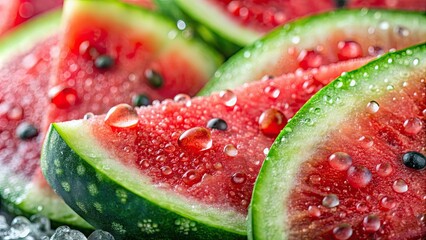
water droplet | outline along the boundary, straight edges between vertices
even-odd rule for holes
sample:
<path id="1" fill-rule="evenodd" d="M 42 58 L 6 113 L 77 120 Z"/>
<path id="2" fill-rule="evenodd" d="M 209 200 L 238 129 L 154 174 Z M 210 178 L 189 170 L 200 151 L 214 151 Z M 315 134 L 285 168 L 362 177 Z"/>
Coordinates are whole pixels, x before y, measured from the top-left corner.
<path id="1" fill-rule="evenodd" d="M 207 150 L 211 148 L 212 146 L 212 140 L 210 131 L 208 129 L 201 127 L 195 127 L 186 131 L 181 134 L 178 140 L 178 145 L 186 150 L 191 151 L 197 152 Z"/>
<path id="2" fill-rule="evenodd" d="M 352 164 L 352 159 L 347 153 L 341 152 L 338 152 L 334 153 L 328 158 L 330 166 L 334 169 L 341 171 L 349 169 L 349 168 Z"/>
<path id="3" fill-rule="evenodd" d="M 303 50 L 299 55 L 297 59 L 298 59 L 299 63 L 299 66 L 303 69 L 317 68 L 323 65 L 324 61 L 324 59 L 322 55 L 316 51 L 314 50 L 308 50 L 310 51 Z"/>
<path id="4" fill-rule="evenodd" d="M 372 46 L 368 47 L 368 52 L 370 56 L 376 56 L 383 55 L 384 51 L 383 48 L 382 48 L 378 46 Z"/>
<path id="5" fill-rule="evenodd" d="M 400 193 L 404 193 L 408 191 L 408 186 L 406 182 L 402 179 L 398 179 L 396 180 L 395 180 L 392 186 L 392 188 L 395 192 Z"/>
<path id="6" fill-rule="evenodd" d="M 334 194 L 330 194 L 326 196 L 325 196 L 322 201 L 322 205 L 325 207 L 330 208 L 337 207 L 340 203 L 339 198 Z"/>
<path id="7" fill-rule="evenodd" d="M 376 171 L 378 175 L 382 177 L 386 177 L 390 175 L 393 171 L 392 165 L 389 163 L 381 163 L 376 166 Z"/>
<path id="8" fill-rule="evenodd" d="M 421 170 L 425 168 L 426 166 L 426 157 L 422 154 L 420 152 L 412 151 L 407 151 L 409 152 L 404 153 L 402 157 L 402 162 L 403 160 L 404 165 L 410 168 L 417 170 Z"/>
<path id="9" fill-rule="evenodd" d="M 414 135 L 418 133 L 422 130 L 423 125 L 422 120 L 416 117 L 412 117 L 414 118 L 410 118 L 406 120 L 405 120 L 403 124 L 405 132 L 411 135 Z"/>
<path id="10" fill-rule="evenodd" d="M 161 168 L 161 172 L 164 176 L 168 176 L 172 174 L 173 173 L 172 169 L 168 166 L 162 166 Z"/>
<path id="11" fill-rule="evenodd" d="M 151 101 L 147 95 L 143 94 L 137 94 L 132 97 L 132 105 L 136 107 L 147 106 L 151 104 Z"/>
<path id="12" fill-rule="evenodd" d="M 95 115 L 91 112 L 86 113 L 83 117 L 83 119 L 87 120 L 93 118 Z"/>
<path id="13" fill-rule="evenodd" d="M 137 125 L 139 121 L 139 118 L 136 111 L 135 112 L 134 108 L 127 104 L 118 104 L 110 109 L 106 115 L 104 120 L 106 124 L 113 127 L 122 128 L 127 128 L 132 127 Z"/>
<path id="14" fill-rule="evenodd" d="M 189 95 L 185 94 L 178 94 L 174 97 L 174 101 L 177 102 L 186 102 L 191 100 L 189 99 L 191 99 Z"/>
<path id="15" fill-rule="evenodd" d="M 287 123 L 287 119 L 282 112 L 274 108 L 271 108 L 264 111 L 259 118 L 259 128 L 264 135 L 270 137 L 276 138 L 278 135 Z"/>
<path id="16" fill-rule="evenodd" d="M 9 235 L 10 238 L 4 238 L 7 239 L 21 239 L 27 237 L 31 232 L 31 223 L 27 218 L 20 216 L 18 216 L 13 219 L 10 226 Z"/>
<path id="17" fill-rule="evenodd" d="M 19 139 L 24 140 L 30 140 L 38 136 L 39 132 L 37 128 L 32 124 L 27 122 L 23 122 L 19 124 L 16 129 L 16 135 Z"/>
<path id="18" fill-rule="evenodd" d="M 347 175 L 347 179 L 350 185 L 355 188 L 361 188 L 365 187 L 371 182 L 372 178 L 372 174 L 366 167 L 362 166 L 351 166 L 348 170 Z"/>
<path id="19" fill-rule="evenodd" d="M 7 118 L 11 120 L 21 120 L 23 117 L 24 113 L 24 109 L 20 106 L 16 105 L 12 105 L 7 111 Z"/>
<path id="20" fill-rule="evenodd" d="M 142 168 L 147 169 L 150 165 L 149 161 L 147 160 L 141 160 L 139 163 Z"/>
<path id="21" fill-rule="evenodd" d="M 50 89 L 48 95 L 50 99 L 51 103 L 52 103 L 58 108 L 62 109 L 66 109 L 76 105 L 78 102 L 78 95 L 77 91 L 73 88 L 60 86 L 57 86 Z"/>
<path id="22" fill-rule="evenodd" d="M 374 215 L 368 215 L 363 219 L 363 223 L 364 229 L 366 232 L 374 232 L 378 231 L 381 225 L 380 219 L 378 216 Z"/>
<path id="23" fill-rule="evenodd" d="M 399 36 L 404 37 L 405 37 L 409 36 L 410 32 L 409 29 L 403 26 L 399 26 L 396 28 L 396 32 L 397 32 Z"/>
<path id="24" fill-rule="evenodd" d="M 394 199 L 390 197 L 383 197 L 380 202 L 381 207 L 383 207 L 385 209 L 389 210 L 395 208 L 397 205 Z"/>
<path id="25" fill-rule="evenodd" d="M 337 54 L 340 61 L 343 61 L 351 59 L 358 58 L 362 57 L 362 49 L 360 44 L 354 41 L 340 41 L 338 44 L 338 49 Z"/>
<path id="26" fill-rule="evenodd" d="M 308 212 L 311 217 L 317 218 L 321 216 L 321 212 L 319 208 L 316 206 L 309 206 L 308 208 Z"/>
<path id="27" fill-rule="evenodd" d="M 207 126 L 208 128 L 220 130 L 224 131 L 227 130 L 227 126 L 228 128 L 226 121 L 222 120 L 224 119 L 217 118 L 213 118 L 208 121 Z"/>
<path id="28" fill-rule="evenodd" d="M 346 224 L 340 224 L 334 228 L 333 229 L 333 235 L 335 239 L 340 240 L 346 240 L 350 238 L 352 236 L 353 232 L 352 228 L 350 225 Z"/>
<path id="29" fill-rule="evenodd" d="M 227 144 L 227 146 L 226 144 L 223 150 L 225 154 L 231 157 L 234 157 L 238 155 L 238 151 L 236 147 L 235 146 L 231 144 Z"/>
<path id="30" fill-rule="evenodd" d="M 378 103 L 375 101 L 370 101 L 367 105 L 366 107 L 368 112 L 372 114 L 376 113 L 378 112 L 380 107 Z"/>
<path id="31" fill-rule="evenodd" d="M 200 173 L 197 171 L 193 169 L 190 169 L 183 174 L 182 179 L 184 183 L 190 186 L 191 186 L 201 181 L 202 177 Z"/>
<path id="32" fill-rule="evenodd" d="M 359 202 L 361 203 L 357 203 L 356 206 L 357 211 L 361 212 L 365 212 L 368 211 L 368 207 L 365 203 Z"/>
<path id="33" fill-rule="evenodd" d="M 268 95 L 271 99 L 275 99 L 279 97 L 280 93 L 280 91 L 277 87 L 273 86 L 268 86 L 264 88 L 264 93 Z"/>
<path id="34" fill-rule="evenodd" d="M 176 148 L 175 147 L 172 143 L 168 143 L 164 146 L 164 150 L 169 153 L 170 153 L 174 152 Z"/>
<path id="35" fill-rule="evenodd" d="M 372 138 L 373 137 L 367 136 L 361 136 L 358 140 L 364 148 L 369 148 L 373 146 L 374 142 Z"/>
<path id="36" fill-rule="evenodd" d="M 147 69 L 144 74 L 150 86 L 156 89 L 157 89 L 163 86 L 164 82 L 164 80 L 162 76 L 156 71 L 152 69 Z"/>
<path id="37" fill-rule="evenodd" d="M 96 57 L 94 61 L 94 66 L 99 69 L 105 70 L 110 69 L 114 66 L 115 61 L 114 60 L 111 56 L 107 55 L 101 55 L 97 57 Z"/>
<path id="38" fill-rule="evenodd" d="M 317 185 L 321 183 L 321 176 L 319 175 L 314 174 L 314 175 L 309 176 L 309 182 L 314 185 Z"/>
<path id="39" fill-rule="evenodd" d="M 231 179 L 234 184 L 241 184 L 245 182 L 246 180 L 246 174 L 241 172 L 237 172 L 232 175 Z"/>
<path id="40" fill-rule="evenodd" d="M 225 106 L 231 107 L 235 106 L 237 101 L 237 97 L 234 93 L 233 91 L 229 90 L 224 90 L 219 93 L 219 97 L 224 101 Z"/>

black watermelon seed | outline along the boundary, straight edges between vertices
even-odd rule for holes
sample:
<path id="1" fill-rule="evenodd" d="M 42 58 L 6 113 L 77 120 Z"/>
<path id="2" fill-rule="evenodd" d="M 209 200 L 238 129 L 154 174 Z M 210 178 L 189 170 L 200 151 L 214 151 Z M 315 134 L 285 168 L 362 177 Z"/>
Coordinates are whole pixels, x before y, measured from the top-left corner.
<path id="1" fill-rule="evenodd" d="M 33 125 L 27 122 L 23 122 L 19 124 L 16 129 L 16 135 L 19 139 L 24 140 L 29 140 L 37 136 L 38 136 L 38 129 Z"/>
<path id="2" fill-rule="evenodd" d="M 335 0 L 336 4 L 337 9 L 338 8 L 342 8 L 346 6 L 346 4 L 347 0 Z"/>
<path id="3" fill-rule="evenodd" d="M 151 101 L 147 95 L 143 94 L 137 94 L 139 95 L 134 95 L 132 98 L 132 102 L 133 106 L 138 107 L 151 105 Z"/>
<path id="4" fill-rule="evenodd" d="M 148 81 L 149 84 L 154 88 L 159 88 L 163 86 L 164 80 L 160 74 L 154 70 L 150 69 L 147 69 L 145 72 L 145 76 Z"/>
<path id="5" fill-rule="evenodd" d="M 223 119 L 217 118 L 213 118 L 208 121 L 207 126 L 208 128 L 220 130 L 227 130 L 227 124 Z"/>
<path id="6" fill-rule="evenodd" d="M 426 157 L 421 153 L 414 151 L 410 151 L 403 154 L 402 158 L 404 165 L 408 167 L 416 170 L 420 170 L 425 168 L 426 166 Z"/>
<path id="7" fill-rule="evenodd" d="M 114 65 L 114 60 L 111 56 L 105 55 L 101 55 L 97 57 L 94 62 L 95 67 L 99 69 L 106 70 L 112 68 Z"/>

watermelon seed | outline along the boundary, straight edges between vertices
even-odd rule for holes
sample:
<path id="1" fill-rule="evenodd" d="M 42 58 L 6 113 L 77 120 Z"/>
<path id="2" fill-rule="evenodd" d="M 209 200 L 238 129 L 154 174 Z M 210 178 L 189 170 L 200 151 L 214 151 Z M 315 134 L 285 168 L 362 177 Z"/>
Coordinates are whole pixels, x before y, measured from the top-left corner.
<path id="1" fill-rule="evenodd" d="M 334 228 L 333 229 L 333 235 L 335 239 L 340 240 L 346 240 L 350 238 L 352 236 L 353 232 L 352 228 L 350 225 L 346 224 L 340 224 Z"/>
<path id="2" fill-rule="evenodd" d="M 228 107 L 232 107 L 236 105 L 237 100 L 237 96 L 235 95 L 233 91 L 229 90 L 224 90 L 226 91 L 222 91 L 219 93 L 219 97 L 224 101 L 224 105 Z"/>
<path id="3" fill-rule="evenodd" d="M 23 122 L 19 124 L 16 129 L 16 134 L 19 139 L 24 140 L 29 140 L 34 138 L 37 136 L 38 136 L 39 131 L 38 130 L 33 124 L 27 122 Z"/>
<path id="4" fill-rule="evenodd" d="M 406 182 L 402 179 L 398 179 L 396 180 L 395 180 L 392 186 L 392 188 L 395 192 L 400 193 L 404 193 L 408 191 L 408 186 Z"/>
<path id="5" fill-rule="evenodd" d="M 360 44 L 354 41 L 350 40 L 348 41 L 342 41 L 338 42 L 337 49 L 338 49 L 337 54 L 340 61 L 350 60 L 351 59 L 358 58 L 362 57 L 362 49 Z"/>
<path id="6" fill-rule="evenodd" d="M 324 59 L 322 55 L 316 51 L 314 50 L 308 50 L 310 51 L 302 50 L 297 59 L 299 61 L 299 65 L 302 69 L 317 68 L 324 64 Z"/>
<path id="7" fill-rule="evenodd" d="M 329 156 L 328 161 L 331 167 L 334 169 L 341 171 L 347 170 L 352 164 L 352 159 L 347 153 L 341 152 L 336 152 Z"/>
<path id="8" fill-rule="evenodd" d="M 319 208 L 316 206 L 309 206 L 308 208 L 308 212 L 311 217 L 317 218 L 321 216 L 321 212 Z"/>
<path id="9" fill-rule="evenodd" d="M 144 94 L 137 94 L 132 97 L 132 105 L 136 107 L 147 106 L 151 104 L 151 102 L 148 96 Z"/>
<path id="10" fill-rule="evenodd" d="M 383 197 L 380 202 L 381 207 L 383 207 L 385 209 L 389 210 L 395 208 L 397 204 L 396 203 L 394 199 L 390 197 Z"/>
<path id="11" fill-rule="evenodd" d="M 213 118 L 208 121 L 207 126 L 208 128 L 220 130 L 224 131 L 227 130 L 228 127 L 226 122 L 222 119 L 218 118 Z"/>
<path id="12" fill-rule="evenodd" d="M 86 113 L 83 117 L 83 119 L 87 120 L 93 118 L 95 115 L 91 112 Z"/>
<path id="13" fill-rule="evenodd" d="M 379 230 L 381 225 L 380 218 L 376 215 L 368 215 L 363 219 L 363 223 L 364 229 L 366 232 L 375 232 Z"/>
<path id="14" fill-rule="evenodd" d="M 224 147 L 223 151 L 227 156 L 234 157 L 238 155 L 238 151 L 236 147 L 235 146 L 231 144 L 228 144 Z"/>
<path id="15" fill-rule="evenodd" d="M 245 182 L 246 178 L 246 174 L 241 172 L 237 172 L 232 175 L 231 179 L 234 184 L 241 184 Z"/>
<path id="16" fill-rule="evenodd" d="M 404 121 L 403 125 L 405 132 L 411 135 L 414 135 L 418 133 L 422 130 L 423 125 L 422 121 L 418 118 L 416 117 L 412 117 L 414 118 L 410 118 Z"/>
<path id="17" fill-rule="evenodd" d="M 110 109 L 106 115 L 104 120 L 107 125 L 114 127 L 123 128 L 127 128 L 132 127 L 138 124 L 139 120 L 137 113 L 130 105 L 126 104 L 118 104 Z"/>
<path id="18" fill-rule="evenodd" d="M 264 75 L 261 79 L 261 81 L 268 81 L 274 79 L 274 76 L 272 75 Z"/>
<path id="19" fill-rule="evenodd" d="M 189 129 L 182 133 L 179 137 L 178 141 L 178 145 L 185 150 L 190 151 L 197 152 L 207 150 L 211 148 L 212 146 L 212 140 L 210 131 L 208 129 L 201 127 L 196 127 Z"/>
<path id="20" fill-rule="evenodd" d="M 371 114 L 377 113 L 378 112 L 380 107 L 378 103 L 375 101 L 371 101 L 367 104 L 367 108 L 366 106 L 368 112 Z"/>
<path id="21" fill-rule="evenodd" d="M 371 182 L 372 178 L 372 174 L 366 167 L 362 166 L 352 166 L 348 169 L 347 174 L 347 179 L 350 185 L 355 188 L 361 188 L 365 187 Z"/>
<path id="22" fill-rule="evenodd" d="M 156 71 L 152 69 L 147 69 L 145 72 L 145 76 L 148 81 L 148 82 L 150 85 L 152 87 L 157 89 L 163 86 L 164 82 L 163 77 Z"/>
<path id="23" fill-rule="evenodd" d="M 393 171 L 393 169 L 390 163 L 381 163 L 376 166 L 376 171 L 379 176 L 384 177 L 389 176 Z"/>
<path id="24" fill-rule="evenodd" d="M 64 109 L 69 108 L 76 105 L 78 101 L 78 96 L 77 92 L 74 88 L 59 86 L 57 86 L 50 89 L 48 95 L 50 99 L 51 103 L 53 103 L 56 107 L 60 109 Z"/>
<path id="25" fill-rule="evenodd" d="M 332 208 L 337 207 L 340 203 L 339 198 L 334 194 L 329 194 L 324 197 L 322 201 L 322 205 L 327 208 Z"/>
<path id="26" fill-rule="evenodd" d="M 111 56 L 107 55 L 101 55 L 97 57 L 96 57 L 94 61 L 94 66 L 99 69 L 106 70 L 111 69 L 114 65 L 115 61 L 114 60 Z"/>
<path id="27" fill-rule="evenodd" d="M 360 142 L 363 147 L 368 148 L 372 147 L 374 143 L 373 139 L 371 138 L 373 137 L 367 136 L 362 136 L 357 140 Z"/>
<path id="28" fill-rule="evenodd" d="M 414 151 L 410 151 L 403 154 L 402 158 L 404 165 L 408 167 L 416 170 L 420 170 L 425 168 L 426 166 L 426 158 L 422 153 Z"/>
<path id="29" fill-rule="evenodd" d="M 259 118 L 258 123 L 259 124 L 259 128 L 264 135 L 266 136 L 275 138 L 281 131 L 287 123 L 287 119 L 282 112 L 277 109 L 273 108 L 271 108 L 264 111 Z"/>

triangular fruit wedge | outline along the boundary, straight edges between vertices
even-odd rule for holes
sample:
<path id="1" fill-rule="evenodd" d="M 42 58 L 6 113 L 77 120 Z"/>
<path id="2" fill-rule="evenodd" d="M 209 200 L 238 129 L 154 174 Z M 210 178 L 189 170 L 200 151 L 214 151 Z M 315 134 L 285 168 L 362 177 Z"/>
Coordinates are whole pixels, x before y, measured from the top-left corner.
<path id="1" fill-rule="evenodd" d="M 421 11 L 426 11 L 426 5 L 424 0 L 395 0 L 391 1 L 385 0 L 351 0 L 347 1 L 343 0 L 320 0 L 316 1 L 302 0 L 250 0 L 240 1 L 218 0 L 176 0 L 181 9 L 195 20 L 201 23 L 223 38 L 241 46 L 247 45 L 252 43 L 266 33 L 279 26 L 290 21 L 301 17 L 332 10 L 338 7 L 377 8 L 407 9 Z"/>
<path id="2" fill-rule="evenodd" d="M 253 44 L 243 49 L 233 56 L 217 70 L 213 77 L 201 91 L 198 95 L 207 95 L 213 92 L 228 89 L 232 89 L 244 83 L 260 79 L 266 75 L 278 76 L 296 71 L 298 69 L 307 69 L 356 58 L 381 55 L 392 49 L 402 49 L 412 45 L 422 43 L 426 38 L 426 15 L 422 12 L 413 12 L 361 9 L 363 10 L 341 10 L 322 14 L 298 20 L 285 25 L 277 29 Z"/>
<path id="3" fill-rule="evenodd" d="M 171 98 L 180 93 L 194 95 L 208 81 L 220 62 L 220 57 L 207 46 L 193 39 L 183 36 L 182 32 L 171 22 L 161 16 L 134 6 L 111 0 L 94 1 L 70 0 L 64 3 L 63 26 L 64 33 L 59 44 L 60 50 L 59 61 L 54 69 L 49 94 L 52 103 L 48 109 L 47 122 L 60 121 L 81 118 L 88 112 L 97 114 L 104 113 L 111 107 L 119 103 L 127 103 L 139 106 L 150 104 L 153 100 Z"/>
<path id="4" fill-rule="evenodd" d="M 41 132 L 43 118 L 45 117 L 45 110 L 49 103 L 47 97 L 50 72 L 50 63 L 56 55 L 61 12 L 54 12 L 28 22 L 2 38 L 0 45 L 0 164 L 0 185 L 1 197 L 5 200 L 4 202 L 25 214 L 42 214 L 55 221 L 82 227 L 89 227 L 87 223 L 79 217 L 47 186 L 41 186 L 31 180 L 35 171 L 39 166 L 39 161 L 41 146 L 43 139 Z"/>
<path id="5" fill-rule="evenodd" d="M 51 128 L 44 146 L 42 165 L 45 176 L 57 193 L 61 195 L 70 206 L 94 226 L 112 232 L 118 238 L 136 239 L 141 238 L 163 238 L 224 239 L 245 238 L 246 230 L 245 219 L 254 181 L 267 151 L 274 139 L 293 114 L 321 87 L 342 73 L 360 66 L 368 60 L 354 61 L 258 82 L 233 91 L 228 90 L 206 97 L 190 98 L 186 95 L 178 95 L 172 100 L 167 100 L 149 107 L 133 108 L 125 104 L 117 105 L 105 115 L 92 117 L 87 119 L 54 124 Z"/>
<path id="6" fill-rule="evenodd" d="M 426 43 L 399 52 L 388 54 L 364 67 L 340 77 L 317 94 L 296 114 L 276 140 L 265 161 L 256 183 L 251 205 L 250 230 L 253 239 L 424 239 L 426 235 L 426 127 Z"/>

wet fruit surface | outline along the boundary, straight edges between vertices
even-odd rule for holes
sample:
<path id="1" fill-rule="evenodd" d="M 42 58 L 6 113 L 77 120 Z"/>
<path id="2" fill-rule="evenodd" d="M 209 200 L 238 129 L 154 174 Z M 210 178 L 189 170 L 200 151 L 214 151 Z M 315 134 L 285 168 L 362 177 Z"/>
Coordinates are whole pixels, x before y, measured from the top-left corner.
<path id="1" fill-rule="evenodd" d="M 101 144 L 113 154 L 118 154 L 116 158 L 134 162 L 139 168 L 142 174 L 149 176 L 153 183 L 171 186 L 173 191 L 206 203 L 222 206 L 230 206 L 240 212 L 246 213 L 255 179 L 268 148 L 272 143 L 274 138 L 303 103 L 327 82 L 335 76 L 340 75 L 343 69 L 349 69 L 356 66 L 340 65 L 332 69 L 325 68 L 320 71 L 307 71 L 306 74 L 290 75 L 257 83 L 235 91 L 225 90 L 208 97 L 188 98 L 177 97 L 179 101 L 166 100 L 160 104 L 136 109 L 140 118 L 136 129 L 113 128 L 102 122 L 96 121 L 97 117 L 89 119 L 96 139 L 102 139 Z M 269 94 L 265 94 L 265 89 L 268 89 Z M 358 66 L 361 62 L 353 63 Z"/>

